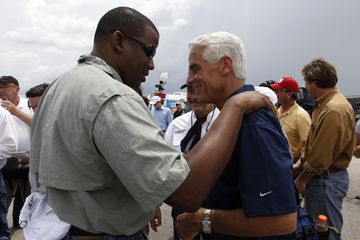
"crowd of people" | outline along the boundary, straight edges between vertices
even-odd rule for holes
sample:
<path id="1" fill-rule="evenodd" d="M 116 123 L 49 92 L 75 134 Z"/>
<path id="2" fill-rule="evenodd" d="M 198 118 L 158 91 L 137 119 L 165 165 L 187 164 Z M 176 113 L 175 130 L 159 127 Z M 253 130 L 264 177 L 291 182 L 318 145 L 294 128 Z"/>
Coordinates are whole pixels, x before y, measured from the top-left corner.
<path id="1" fill-rule="evenodd" d="M 19 96 L 19 81 L 11 76 L 0 76 L 0 127 L 0 165 L 2 169 L 0 177 L 0 239 L 11 239 L 6 217 L 9 202 L 14 198 L 14 226 L 18 227 L 19 212 L 30 192 L 43 194 L 56 216 L 68 225 L 57 230 L 57 239 L 146 239 L 148 222 L 155 231 L 161 224 L 161 214 L 159 207 L 163 202 L 173 207 L 174 239 L 295 239 L 298 204 L 296 194 L 303 194 L 305 209 L 314 220 L 320 213 L 328 216 L 329 224 L 341 231 L 343 222 L 341 211 L 343 200 L 348 190 L 349 180 L 347 169 L 353 155 L 359 157 L 359 121 L 355 132 L 355 116 L 351 106 L 336 86 L 338 79 L 335 67 L 324 58 L 313 59 L 301 69 L 306 88 L 315 101 L 311 116 L 295 102 L 300 85 L 294 78 L 286 76 L 266 87 L 256 87 L 246 83 L 246 58 L 242 40 L 232 33 L 218 32 L 201 35 L 189 43 L 189 67 L 185 85 L 190 111 L 185 114 L 180 102 L 174 114 L 164 106 L 163 98 L 156 96 L 150 99 L 151 112 L 144 101 L 141 86 L 149 72 L 155 68 L 154 59 L 159 42 L 159 31 L 150 19 L 134 9 L 127 7 L 118 7 L 109 11 L 100 19 L 95 32 L 93 49 L 90 54 L 80 56 L 78 64 L 51 83 L 38 85 L 28 91 L 25 99 Z M 329 240 L 342 239 L 338 235 L 330 231 Z M 16 169 L 16 174 L 8 174 L 11 169 Z"/>

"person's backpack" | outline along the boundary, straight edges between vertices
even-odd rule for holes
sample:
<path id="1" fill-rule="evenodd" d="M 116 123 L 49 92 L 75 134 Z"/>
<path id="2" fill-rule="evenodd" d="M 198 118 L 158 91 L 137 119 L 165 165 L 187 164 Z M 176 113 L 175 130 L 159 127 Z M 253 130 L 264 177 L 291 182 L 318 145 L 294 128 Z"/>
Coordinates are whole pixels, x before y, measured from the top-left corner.
<path id="1" fill-rule="evenodd" d="M 304 208 L 300 207 L 298 207 L 297 216 L 297 221 L 296 236 L 295 240 L 319 240 L 319 237 L 317 232 L 314 227 L 315 223 L 305 210 Z"/>

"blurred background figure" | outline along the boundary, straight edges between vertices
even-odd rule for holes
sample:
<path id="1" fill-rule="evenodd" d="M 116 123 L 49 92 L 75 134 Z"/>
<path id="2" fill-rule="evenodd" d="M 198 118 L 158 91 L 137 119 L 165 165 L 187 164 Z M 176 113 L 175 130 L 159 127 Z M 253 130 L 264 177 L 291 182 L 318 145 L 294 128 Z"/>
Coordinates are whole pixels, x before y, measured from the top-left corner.
<path id="1" fill-rule="evenodd" d="M 3 100 L 1 105 L 11 113 L 15 123 L 18 139 L 18 152 L 28 152 L 30 149 L 30 128 L 32 120 L 33 111 L 28 106 L 28 102 L 26 98 L 22 98 L 19 94 L 20 88 L 18 80 L 11 76 L 0 76 L 0 98 Z M 14 199 L 13 211 L 12 215 L 13 219 L 13 228 L 20 228 L 19 223 L 18 223 L 20 211 L 25 201 L 25 199 L 30 193 L 30 186 L 28 176 L 29 169 L 27 166 L 28 160 L 28 156 L 25 155 L 20 158 L 13 158 L 15 157 L 8 158 L 6 165 L 2 168 L 2 172 L 7 192 L 7 208 L 9 207 L 12 200 Z"/>
<path id="2" fill-rule="evenodd" d="M 49 85 L 48 83 L 42 83 L 44 84 L 40 84 L 29 89 L 25 94 L 28 99 L 28 104 L 29 108 L 33 109 L 33 111 L 35 111 L 38 105 L 43 94 Z"/>
<path id="3" fill-rule="evenodd" d="M 150 100 L 149 102 L 153 107 L 151 111 L 152 114 L 154 118 L 159 125 L 162 131 L 165 133 L 170 123 L 173 119 L 173 116 L 171 110 L 167 107 L 163 105 L 163 100 L 158 96 L 153 96 Z"/>
<path id="4" fill-rule="evenodd" d="M 0 135 L 0 169 L 2 169 L 6 163 L 7 158 L 11 157 L 11 153 L 16 152 L 17 150 L 17 145 L 18 141 L 15 123 L 11 115 L 7 110 L 0 106 L 0 130 L 1 128 Z M 0 173 L 0 239 L 10 240 L 10 233 L 7 220 L 7 210 L 6 201 L 7 197 L 6 193 L 6 189 L 1 170 Z M 0 104 L 2 101 L 0 98 Z"/>
<path id="5" fill-rule="evenodd" d="M 290 77 L 282 77 L 278 82 L 271 85 L 271 87 L 275 92 L 278 98 L 280 106 L 277 111 L 279 120 L 282 128 L 287 136 L 289 141 L 293 158 L 294 163 L 299 159 L 304 150 L 305 142 L 306 141 L 311 124 L 311 120 L 309 114 L 301 107 L 296 103 L 297 95 L 299 91 L 299 87 L 298 83 L 294 78 Z"/>
<path id="6" fill-rule="evenodd" d="M 176 109 L 174 113 L 173 114 L 173 119 L 174 119 L 184 114 L 185 110 L 183 109 L 182 102 L 179 101 L 175 103 L 176 107 Z"/>

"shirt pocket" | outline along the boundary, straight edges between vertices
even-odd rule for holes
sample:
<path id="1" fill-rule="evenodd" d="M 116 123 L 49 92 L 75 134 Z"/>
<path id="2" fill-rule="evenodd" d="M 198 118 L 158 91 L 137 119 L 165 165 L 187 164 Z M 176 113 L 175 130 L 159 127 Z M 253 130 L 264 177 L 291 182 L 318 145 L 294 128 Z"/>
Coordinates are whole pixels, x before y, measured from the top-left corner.
<path id="1" fill-rule="evenodd" d="M 179 130 L 175 132 L 174 135 L 172 145 L 175 147 L 179 147 L 181 142 L 184 138 L 186 135 L 187 131 L 185 130 Z"/>

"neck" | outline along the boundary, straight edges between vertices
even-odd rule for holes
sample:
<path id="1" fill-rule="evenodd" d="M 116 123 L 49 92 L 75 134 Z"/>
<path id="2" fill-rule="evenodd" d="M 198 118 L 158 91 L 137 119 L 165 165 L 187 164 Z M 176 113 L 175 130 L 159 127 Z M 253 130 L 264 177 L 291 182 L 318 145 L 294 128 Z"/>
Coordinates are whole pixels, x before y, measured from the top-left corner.
<path id="1" fill-rule="evenodd" d="M 335 89 L 333 88 L 318 88 L 318 90 L 316 96 L 314 96 L 315 101 L 316 100 L 321 97 L 327 94 L 331 91 Z"/>
<path id="2" fill-rule="evenodd" d="M 16 106 L 18 106 L 20 101 L 20 97 L 17 95 L 15 100 L 14 101 L 10 101 Z"/>
<path id="3" fill-rule="evenodd" d="M 225 84 L 225 86 L 223 90 L 221 95 L 219 95 L 219 98 L 217 102 L 215 102 L 216 107 L 221 110 L 227 99 L 232 93 L 241 87 L 245 84 L 245 79 L 239 79 L 235 77 L 231 78 L 229 78 L 224 80 Z"/>
<path id="4" fill-rule="evenodd" d="M 282 113 L 283 113 L 289 110 L 295 103 L 295 101 L 293 100 L 289 100 L 291 101 L 288 101 L 284 103 L 282 103 L 280 109 Z"/>
<path id="5" fill-rule="evenodd" d="M 99 47 L 94 47 L 94 48 L 90 54 L 92 56 L 94 56 L 100 58 L 104 61 L 110 66 L 115 69 L 115 70 L 121 77 L 121 73 L 119 68 L 117 64 L 116 63 L 115 58 L 116 57 L 111 54 L 106 54 L 111 52 Z"/>

